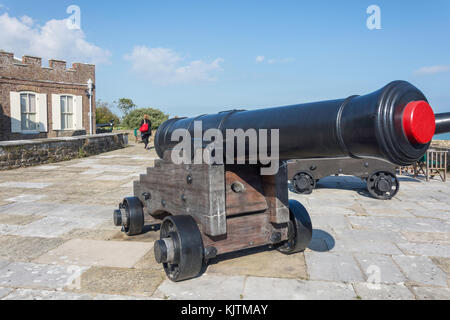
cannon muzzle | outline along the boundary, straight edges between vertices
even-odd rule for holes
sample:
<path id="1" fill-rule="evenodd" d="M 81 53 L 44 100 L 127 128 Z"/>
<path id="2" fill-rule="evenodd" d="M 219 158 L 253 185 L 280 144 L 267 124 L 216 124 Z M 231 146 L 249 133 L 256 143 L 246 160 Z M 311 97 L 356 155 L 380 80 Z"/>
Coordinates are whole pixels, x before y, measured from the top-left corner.
<path id="1" fill-rule="evenodd" d="M 159 157 L 163 158 L 166 152 L 172 150 L 180 141 L 172 141 L 172 133 L 178 129 L 186 129 L 194 138 L 194 121 L 201 121 L 203 133 L 209 129 L 219 129 L 225 138 L 227 129 L 241 129 L 245 131 L 252 129 L 279 129 L 279 160 L 343 157 L 366 158 L 376 158 L 386 160 L 398 165 L 406 166 L 418 161 L 426 152 L 435 133 L 436 126 L 434 113 L 423 93 L 411 84 L 404 81 L 396 81 L 373 93 L 361 96 L 354 96 L 344 99 L 248 111 L 228 111 L 213 115 L 205 115 L 194 118 L 172 119 L 161 125 L 155 137 L 155 147 Z M 246 157 L 251 158 L 256 155 L 247 150 Z M 270 149 L 270 138 L 268 145 Z"/>
<path id="2" fill-rule="evenodd" d="M 450 111 L 449 113 L 445 113 L 439 114 L 436 115 L 436 134 L 441 134 L 450 132 Z"/>

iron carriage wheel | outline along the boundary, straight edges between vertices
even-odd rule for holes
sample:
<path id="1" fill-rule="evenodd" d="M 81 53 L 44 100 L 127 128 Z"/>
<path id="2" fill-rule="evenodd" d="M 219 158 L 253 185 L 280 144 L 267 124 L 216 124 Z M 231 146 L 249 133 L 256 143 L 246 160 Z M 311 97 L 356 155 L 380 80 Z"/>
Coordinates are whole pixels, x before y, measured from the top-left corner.
<path id="1" fill-rule="evenodd" d="M 400 184 L 398 179 L 395 174 L 388 172 L 384 171 L 380 171 L 374 173 L 368 177 L 367 182 L 367 189 L 371 196 L 376 199 L 383 200 L 391 200 L 398 193 L 400 188 Z"/>
<path id="2" fill-rule="evenodd" d="M 294 176 L 292 180 L 293 186 L 296 192 L 300 194 L 304 194 L 306 195 L 311 194 L 316 187 L 317 180 L 309 173 L 307 172 L 299 172 Z"/>
<path id="3" fill-rule="evenodd" d="M 169 279 L 175 282 L 181 281 L 197 277 L 201 272 L 204 262 L 204 248 L 201 234 L 196 222 L 191 216 L 183 215 L 177 216 L 169 216 L 164 219 L 161 225 L 160 236 L 160 240 L 156 241 L 154 246 L 155 258 L 158 263 L 162 263 L 165 271 Z"/>
<path id="4" fill-rule="evenodd" d="M 309 245 L 311 243 L 313 230 L 310 216 L 307 211 L 305 207 L 299 202 L 294 200 L 290 200 L 289 203 L 290 216 L 291 218 L 288 224 L 288 240 L 282 244 L 276 249 L 280 252 L 287 255 L 303 252 Z"/>

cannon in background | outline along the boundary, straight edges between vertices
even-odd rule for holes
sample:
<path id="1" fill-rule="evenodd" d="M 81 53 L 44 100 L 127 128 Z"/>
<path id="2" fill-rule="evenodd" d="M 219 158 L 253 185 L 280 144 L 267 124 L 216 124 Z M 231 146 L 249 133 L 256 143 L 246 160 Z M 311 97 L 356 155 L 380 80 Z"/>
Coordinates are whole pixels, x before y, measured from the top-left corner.
<path id="1" fill-rule="evenodd" d="M 296 193 L 307 195 L 312 193 L 320 180 L 328 176 L 335 175 L 349 175 L 358 177 L 366 182 L 368 192 L 373 198 L 381 200 L 391 200 L 398 192 L 400 188 L 400 183 L 396 175 L 396 165 L 384 160 L 376 159 L 352 158 L 349 157 L 345 158 L 313 159 L 297 159 L 288 161 L 288 176 L 291 180 L 291 186 Z M 435 114 L 436 122 L 436 134 L 450 132 L 450 113 Z"/>
<path id="2" fill-rule="evenodd" d="M 374 198 L 381 200 L 391 200 L 398 192 L 400 188 L 400 184 L 396 174 L 396 166 L 389 162 L 377 159 L 336 158 L 328 159 L 300 159 L 288 161 L 288 175 L 294 192 L 305 195 L 311 194 L 320 180 L 326 177 L 331 176 L 347 175 L 354 176 L 366 181 L 368 193 Z"/>
<path id="3" fill-rule="evenodd" d="M 288 199 L 288 175 L 286 160 L 342 157 L 382 159 L 398 165 L 409 165 L 421 158 L 425 153 L 435 132 L 435 116 L 424 95 L 415 87 L 405 81 L 396 81 L 376 92 L 363 96 L 353 96 L 346 99 L 249 111 L 229 111 L 213 115 L 206 115 L 195 118 L 173 119 L 166 122 L 159 128 L 155 138 L 155 148 L 161 159 L 134 183 L 134 197 L 126 198 L 114 213 L 114 223 L 130 236 L 142 233 L 144 224 L 160 224 L 160 240 L 156 241 L 154 246 L 156 262 L 162 263 L 169 279 L 179 281 L 195 277 L 200 273 L 204 264 L 210 259 L 222 254 L 259 246 L 272 245 L 284 254 L 293 254 L 305 250 L 312 239 L 312 224 L 308 212 L 299 202 Z M 179 165 L 172 163 L 171 152 L 178 152 L 175 148 L 177 142 L 171 141 L 172 133 L 179 129 L 186 129 L 194 136 L 194 121 L 202 121 L 203 132 L 214 127 L 224 132 L 228 129 L 279 129 L 279 155 L 280 169 L 276 175 L 266 176 L 260 174 L 261 164 L 232 165 L 228 164 L 207 164 Z M 248 148 L 244 159 L 252 159 L 258 155 Z"/>

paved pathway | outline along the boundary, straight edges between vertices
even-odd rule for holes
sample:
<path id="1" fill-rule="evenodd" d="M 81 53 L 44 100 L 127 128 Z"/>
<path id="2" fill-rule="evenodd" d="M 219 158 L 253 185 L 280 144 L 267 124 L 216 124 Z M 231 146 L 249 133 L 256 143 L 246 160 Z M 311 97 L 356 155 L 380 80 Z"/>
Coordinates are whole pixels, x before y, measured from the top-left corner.
<path id="1" fill-rule="evenodd" d="M 7 299 L 278 299 L 450 299 L 449 279 L 450 271 L 450 184 L 436 181 L 426 182 L 402 177 L 400 194 L 393 201 L 384 202 L 370 199 L 364 190 L 364 183 L 353 177 L 331 177 L 322 181 L 312 196 L 289 195 L 305 204 L 310 211 L 314 226 L 314 238 L 308 250 L 303 255 L 285 256 L 267 249 L 251 249 L 247 255 L 236 254 L 220 258 L 211 263 L 202 277 L 176 284 L 167 280 L 161 267 L 154 262 L 152 246 L 157 234 L 151 233 L 127 239 L 112 223 L 112 211 L 124 197 L 132 194 L 132 182 L 152 164 L 156 154 L 152 151 L 144 151 L 142 144 L 98 156 L 43 166 L 0 172 L 0 298 Z"/>

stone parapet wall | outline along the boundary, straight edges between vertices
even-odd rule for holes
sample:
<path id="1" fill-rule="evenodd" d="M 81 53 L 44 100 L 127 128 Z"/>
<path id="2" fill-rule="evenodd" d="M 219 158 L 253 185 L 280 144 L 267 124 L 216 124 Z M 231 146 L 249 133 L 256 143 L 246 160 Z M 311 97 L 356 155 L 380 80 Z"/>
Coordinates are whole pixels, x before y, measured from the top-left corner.
<path id="1" fill-rule="evenodd" d="M 43 164 L 48 164 L 95 155 L 123 148 L 128 145 L 128 134 L 124 133 L 112 133 L 89 136 L 84 136 L 57 138 L 16 141 L 10 141 L 0 142 L 0 171 Z"/>

